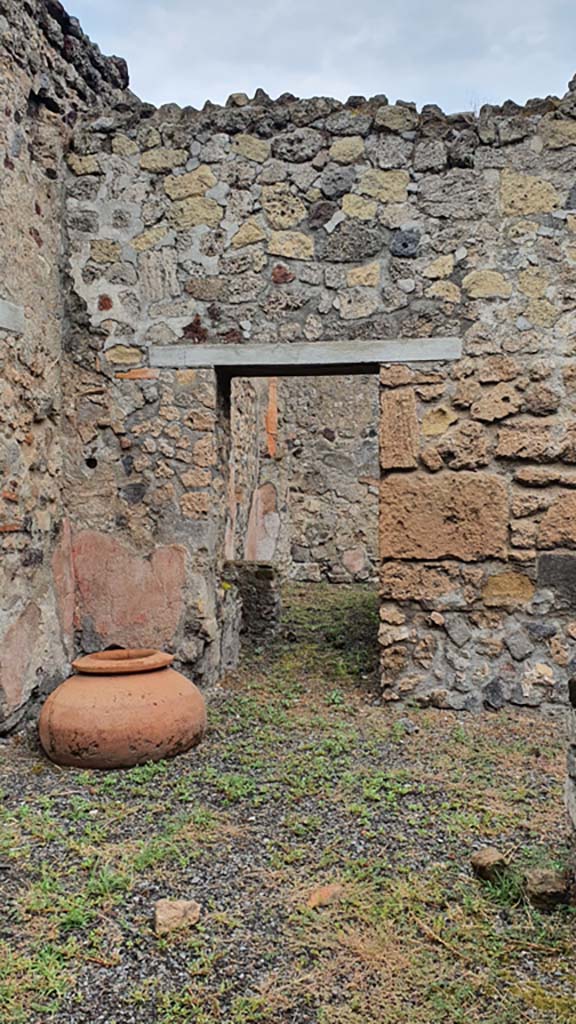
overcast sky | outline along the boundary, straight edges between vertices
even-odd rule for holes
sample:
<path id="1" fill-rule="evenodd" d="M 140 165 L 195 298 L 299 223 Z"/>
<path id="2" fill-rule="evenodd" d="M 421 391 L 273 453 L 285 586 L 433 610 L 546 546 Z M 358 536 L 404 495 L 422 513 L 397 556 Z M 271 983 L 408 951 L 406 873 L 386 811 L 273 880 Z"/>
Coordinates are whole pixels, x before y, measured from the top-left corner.
<path id="1" fill-rule="evenodd" d="M 571 0 L 350 0 L 345 5 L 339 0 L 187 0 L 68 0 L 68 10 L 80 18 L 83 28 L 104 51 L 126 57 L 130 68 L 132 89 L 143 99 L 158 104 L 170 102 L 201 107 L 206 99 L 222 104 L 231 92 L 253 93 L 259 86 L 275 97 L 288 90 L 300 97 L 326 95 L 344 100 L 350 95 L 386 94 L 391 101 L 398 99 L 437 103 L 447 112 L 474 109 L 486 102 L 499 103 L 510 97 L 520 103 L 531 97 L 565 93 L 568 81 L 576 71 L 576 3 Z"/>

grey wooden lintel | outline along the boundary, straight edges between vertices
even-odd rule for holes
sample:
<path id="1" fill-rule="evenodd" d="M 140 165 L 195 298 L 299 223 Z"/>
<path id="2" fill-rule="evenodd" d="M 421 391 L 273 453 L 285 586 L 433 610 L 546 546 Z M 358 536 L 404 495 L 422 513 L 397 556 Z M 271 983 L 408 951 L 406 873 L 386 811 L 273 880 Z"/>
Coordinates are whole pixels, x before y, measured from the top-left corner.
<path id="1" fill-rule="evenodd" d="M 15 334 L 20 334 L 24 333 L 25 327 L 25 320 L 23 308 L 7 300 L 0 298 L 0 329 Z"/>
<path id="2" fill-rule="evenodd" d="M 152 346 L 150 350 L 150 366 L 157 368 L 196 368 L 221 367 L 233 370 L 237 367 L 295 367 L 334 366 L 340 364 L 348 366 L 364 364 L 408 363 L 424 361 L 436 362 L 459 359 L 462 354 L 462 340 L 454 337 L 402 339 L 296 343 L 212 345 L 208 344 L 188 345 Z"/>

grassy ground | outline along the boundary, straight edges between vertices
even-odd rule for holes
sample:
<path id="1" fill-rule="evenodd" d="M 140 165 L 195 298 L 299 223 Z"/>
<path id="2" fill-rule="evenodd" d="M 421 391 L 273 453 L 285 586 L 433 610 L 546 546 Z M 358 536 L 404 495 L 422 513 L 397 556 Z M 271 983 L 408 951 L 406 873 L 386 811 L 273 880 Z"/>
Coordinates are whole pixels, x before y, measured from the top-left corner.
<path id="1" fill-rule="evenodd" d="M 242 667 L 210 701 L 210 733 L 200 749 L 178 759 L 119 773 L 85 773 L 52 767 L 21 738 L 0 746 L 0 783 L 3 799 L 0 821 L 0 1018 L 3 1024 L 437 1024 L 576 1023 L 573 910 L 544 916 L 527 907 L 515 882 L 490 890 L 470 878 L 469 856 L 486 842 L 514 851 L 519 864 L 563 864 L 566 854 L 562 794 L 564 760 L 562 724 L 525 713 L 465 717 L 446 712 L 378 706 L 373 685 L 377 616 L 374 592 L 360 588 L 292 587 L 282 637 L 245 654 Z M 153 905 L 161 897 L 196 898 L 204 907 L 200 924 L 188 934 L 158 939 L 152 929 Z M 312 910 L 306 902 L 318 885 L 340 884 L 340 899 Z"/>

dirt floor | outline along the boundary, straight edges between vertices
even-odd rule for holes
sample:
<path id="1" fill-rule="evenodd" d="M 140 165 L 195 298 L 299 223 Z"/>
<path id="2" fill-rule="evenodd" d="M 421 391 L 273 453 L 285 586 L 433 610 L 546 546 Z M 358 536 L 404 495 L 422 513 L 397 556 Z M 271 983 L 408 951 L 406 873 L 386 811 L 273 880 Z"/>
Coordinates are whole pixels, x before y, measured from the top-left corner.
<path id="1" fill-rule="evenodd" d="M 211 696 L 209 734 L 200 748 L 177 759 L 121 772 L 91 773 L 52 767 L 23 735 L 0 743 L 0 897 L 0 1019 L 3 1024 L 378 1024 L 465 1024 L 576 1023 L 573 909 L 543 915 L 526 906 L 516 877 L 490 888 L 471 878 L 470 853 L 488 843 L 512 851 L 519 865 L 563 866 L 567 856 L 562 790 L 564 767 L 563 723 L 524 712 L 471 716 L 379 704 L 375 687 L 377 611 L 374 592 L 365 588 L 309 586 L 289 590 L 283 632 L 276 640 L 245 652 L 241 669 Z M 154 903 L 162 897 L 197 899 L 203 908 L 199 923 L 189 931 L 160 939 L 153 929 Z M 317 907 L 319 886 L 340 886 L 331 903 Z"/>

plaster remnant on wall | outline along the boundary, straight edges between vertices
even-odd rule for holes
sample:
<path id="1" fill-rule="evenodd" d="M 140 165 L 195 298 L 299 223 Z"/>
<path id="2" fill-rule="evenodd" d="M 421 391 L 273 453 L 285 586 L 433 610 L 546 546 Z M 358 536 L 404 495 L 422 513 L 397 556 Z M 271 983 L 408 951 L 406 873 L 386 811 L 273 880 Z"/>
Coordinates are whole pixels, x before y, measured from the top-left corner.
<path id="1" fill-rule="evenodd" d="M 4 299 L 0 298 L 0 330 L 4 330 L 17 335 L 23 334 L 25 330 L 25 320 L 24 311 L 22 307 L 15 304 Z"/>
<path id="2" fill-rule="evenodd" d="M 172 647 L 184 608 L 183 589 L 185 583 L 186 553 L 183 547 L 176 545 L 158 547 L 150 559 L 143 558 L 112 537 L 93 531 L 81 531 L 73 539 L 72 554 L 78 597 L 77 614 L 80 618 L 79 627 L 91 630 L 102 648 L 115 644 L 127 647 Z"/>

